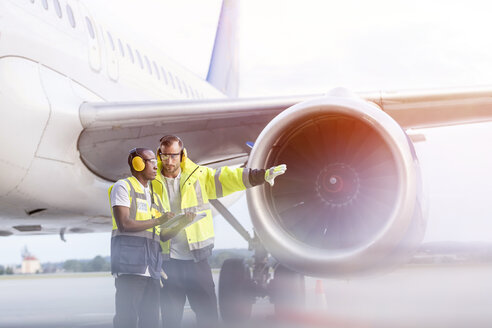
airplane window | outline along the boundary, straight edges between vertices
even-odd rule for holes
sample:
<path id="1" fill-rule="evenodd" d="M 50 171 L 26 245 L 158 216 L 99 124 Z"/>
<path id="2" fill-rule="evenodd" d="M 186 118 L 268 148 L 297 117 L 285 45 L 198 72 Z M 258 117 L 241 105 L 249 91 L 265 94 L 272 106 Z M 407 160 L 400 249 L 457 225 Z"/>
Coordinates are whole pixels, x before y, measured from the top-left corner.
<path id="1" fill-rule="evenodd" d="M 154 71 L 155 69 L 156 74 L 158 79 L 160 80 L 160 75 L 159 70 L 155 61 L 153 61 Z"/>
<path id="2" fill-rule="evenodd" d="M 57 0 L 53 0 L 54 5 L 56 13 L 59 18 L 62 18 L 62 12 L 59 1 Z"/>
<path id="3" fill-rule="evenodd" d="M 73 12 L 70 6 L 70 5 L 67 4 L 66 7 L 66 9 L 68 17 L 70 24 L 74 29 L 76 25 L 76 23 L 74 17 Z"/>
<path id="4" fill-rule="evenodd" d="M 144 68 L 143 64 L 142 59 L 138 50 L 135 50 L 136 55 L 140 66 L 142 70 L 143 68 L 144 70 Z"/>
<path id="5" fill-rule="evenodd" d="M 176 76 L 175 78 L 178 86 L 179 88 L 180 93 L 184 92 L 182 90 L 182 88 L 181 83 L 179 78 Z"/>
<path id="6" fill-rule="evenodd" d="M 107 35 L 111 45 L 112 50 L 114 51 L 115 49 L 115 43 L 114 45 L 113 39 L 109 31 L 107 31 Z"/>
<path id="7" fill-rule="evenodd" d="M 147 68 L 150 74 L 152 75 L 152 71 L 148 57 L 145 55 L 144 54 L 145 63 L 146 61 Z"/>
<path id="8" fill-rule="evenodd" d="M 168 79 L 166 73 L 166 72 L 162 66 L 161 65 L 161 69 L 164 80 L 167 85 L 168 83 Z"/>
<path id="9" fill-rule="evenodd" d="M 171 82 L 173 88 L 176 89 L 176 87 L 173 74 L 171 72 L 167 72 L 169 73 L 169 75 Z"/>
<path id="10" fill-rule="evenodd" d="M 124 57 L 125 55 L 124 48 L 122 43 L 120 39 L 118 39 L 118 43 L 121 56 Z"/>
<path id="11" fill-rule="evenodd" d="M 42 0 L 42 4 L 44 8 L 44 9 L 48 10 L 48 4 L 47 0 Z"/>
<path id="12" fill-rule="evenodd" d="M 129 44 L 127 44 L 127 47 L 130 58 L 132 63 L 134 63 L 134 56 L 131 48 Z"/>
<path id="13" fill-rule="evenodd" d="M 95 34 L 94 29 L 92 23 L 88 17 L 86 16 L 85 18 L 88 30 L 89 33 L 91 38 L 93 39 L 95 38 Z"/>

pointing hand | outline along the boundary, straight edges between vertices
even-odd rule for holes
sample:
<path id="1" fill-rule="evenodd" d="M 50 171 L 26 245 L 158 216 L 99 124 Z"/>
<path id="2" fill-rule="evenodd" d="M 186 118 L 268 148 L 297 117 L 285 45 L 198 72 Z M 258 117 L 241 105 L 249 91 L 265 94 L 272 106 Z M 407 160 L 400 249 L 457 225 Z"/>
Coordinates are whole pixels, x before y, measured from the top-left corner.
<path id="1" fill-rule="evenodd" d="M 278 176 L 284 174 L 287 168 L 285 164 L 283 164 L 267 169 L 265 173 L 265 181 L 268 182 L 272 187 L 274 184 L 274 178 Z"/>

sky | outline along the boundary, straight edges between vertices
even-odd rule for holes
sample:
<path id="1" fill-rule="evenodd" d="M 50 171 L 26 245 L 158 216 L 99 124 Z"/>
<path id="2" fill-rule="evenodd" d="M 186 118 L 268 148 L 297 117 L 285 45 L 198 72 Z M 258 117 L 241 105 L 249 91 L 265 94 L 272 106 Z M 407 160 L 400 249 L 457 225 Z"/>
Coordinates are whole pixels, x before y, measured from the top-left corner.
<path id="1" fill-rule="evenodd" d="M 240 97 L 325 93 L 332 88 L 342 86 L 355 91 L 395 90 L 492 85 L 492 39 L 489 35 L 492 25 L 489 15 L 492 4 L 486 1 L 402 1 L 398 0 L 384 1 L 325 1 L 247 0 L 241 5 L 240 36 Z M 422 130 L 427 140 L 416 145 L 429 200 L 429 220 L 424 241 L 448 240 L 459 241 L 492 241 L 492 220 L 489 196 L 492 192 L 492 185 L 489 170 L 492 165 L 492 158 L 488 142 L 492 135 L 490 123 Z M 95 15 L 109 17 L 110 22 L 127 29 L 199 76 L 206 77 L 221 1 L 184 0 L 180 1 L 148 0 L 135 1 L 127 0 L 86 0 L 86 4 Z M 43 262 L 65 260 L 71 258 L 91 258 L 97 255 L 109 255 L 110 233 L 67 235 L 65 244 L 58 236 L 0 237 L 0 253 L 0 264 L 19 264 L 24 245 Z M 246 243 L 220 218 L 216 218 L 216 248 L 246 247 Z M 248 230 L 253 229 L 247 214 L 244 196 L 230 208 Z"/>

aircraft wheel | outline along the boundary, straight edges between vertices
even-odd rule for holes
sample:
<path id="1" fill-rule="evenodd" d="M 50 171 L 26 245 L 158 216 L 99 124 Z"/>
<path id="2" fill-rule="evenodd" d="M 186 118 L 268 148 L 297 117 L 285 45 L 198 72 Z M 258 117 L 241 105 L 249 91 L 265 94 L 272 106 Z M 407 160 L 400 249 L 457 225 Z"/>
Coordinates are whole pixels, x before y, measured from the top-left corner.
<path id="1" fill-rule="evenodd" d="M 275 314 L 279 315 L 291 310 L 296 310 L 298 311 L 304 309 L 305 305 L 305 280 L 303 275 L 292 270 L 284 266 L 280 265 L 275 269 L 274 276 L 269 285 L 270 301 L 275 305 Z"/>
<path id="2" fill-rule="evenodd" d="M 254 297 L 253 292 L 254 288 L 249 269 L 243 264 L 243 259 L 228 259 L 224 261 L 220 272 L 218 292 L 219 300 L 219 308 L 221 316 L 224 321 L 229 323 L 236 322 L 250 318 L 252 309 L 252 305 L 254 302 Z"/>

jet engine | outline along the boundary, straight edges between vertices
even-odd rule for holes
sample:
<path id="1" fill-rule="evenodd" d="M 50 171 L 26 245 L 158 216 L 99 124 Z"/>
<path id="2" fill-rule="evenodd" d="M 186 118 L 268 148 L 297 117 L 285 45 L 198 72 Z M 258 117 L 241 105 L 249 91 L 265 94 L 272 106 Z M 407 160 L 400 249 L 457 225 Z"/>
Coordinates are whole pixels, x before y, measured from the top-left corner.
<path id="1" fill-rule="evenodd" d="M 390 267 L 407 260 L 422 240 L 425 224 L 425 216 L 422 207 L 421 177 L 413 145 L 406 133 L 395 121 L 375 104 L 359 98 L 344 91 L 337 90 L 326 96 L 296 104 L 281 113 L 268 124 L 258 137 L 250 155 L 248 168 L 267 168 L 280 164 L 287 164 L 287 172 L 276 179 L 273 187 L 266 183 L 262 186 L 249 189 L 247 193 L 249 209 L 256 233 L 267 250 L 283 265 L 302 274 L 321 276 L 345 276 L 369 272 Z"/>

